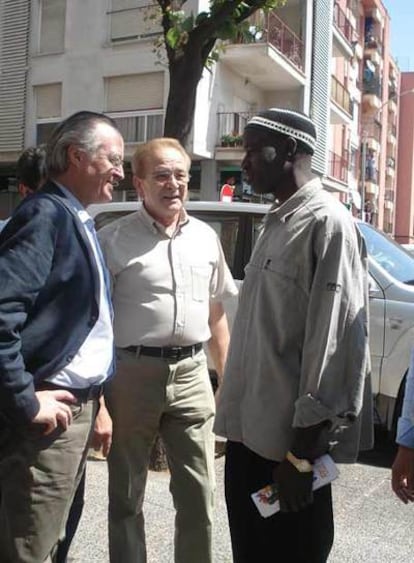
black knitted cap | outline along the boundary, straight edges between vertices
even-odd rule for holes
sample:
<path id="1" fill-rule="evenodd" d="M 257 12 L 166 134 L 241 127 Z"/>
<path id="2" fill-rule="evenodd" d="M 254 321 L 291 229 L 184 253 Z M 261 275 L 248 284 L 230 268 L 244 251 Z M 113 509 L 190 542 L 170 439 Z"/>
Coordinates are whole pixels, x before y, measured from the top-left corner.
<path id="1" fill-rule="evenodd" d="M 289 109 L 277 108 L 271 108 L 260 112 L 247 123 L 246 128 L 258 128 L 276 132 L 293 138 L 305 145 L 310 149 L 312 155 L 314 152 L 317 138 L 315 126 L 309 117 L 301 112 Z"/>

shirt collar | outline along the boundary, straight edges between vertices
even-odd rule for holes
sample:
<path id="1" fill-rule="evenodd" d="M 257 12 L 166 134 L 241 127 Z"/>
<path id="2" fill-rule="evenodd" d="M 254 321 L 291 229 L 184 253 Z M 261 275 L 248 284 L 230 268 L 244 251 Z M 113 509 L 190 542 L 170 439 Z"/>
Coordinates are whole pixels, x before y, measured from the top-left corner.
<path id="1" fill-rule="evenodd" d="M 152 232 L 156 233 L 160 233 L 164 234 L 168 236 L 166 232 L 166 227 L 154 219 L 150 214 L 145 207 L 143 202 L 139 210 L 139 213 L 143 221 Z M 183 225 L 187 224 L 189 220 L 189 216 L 184 207 L 183 207 L 181 211 L 176 233 L 183 227 Z"/>
<path id="2" fill-rule="evenodd" d="M 306 183 L 280 206 L 277 203 L 273 204 L 268 214 L 277 217 L 281 222 L 285 222 L 289 217 L 305 205 L 312 199 L 317 192 L 323 188 L 320 178 L 316 177 Z"/>

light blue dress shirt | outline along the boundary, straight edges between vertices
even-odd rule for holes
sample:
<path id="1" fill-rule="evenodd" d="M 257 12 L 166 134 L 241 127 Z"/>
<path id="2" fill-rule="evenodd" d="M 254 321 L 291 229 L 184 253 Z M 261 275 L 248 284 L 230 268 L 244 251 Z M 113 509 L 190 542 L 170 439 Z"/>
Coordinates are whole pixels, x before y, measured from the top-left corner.
<path id="1" fill-rule="evenodd" d="M 399 418 L 397 430 L 397 438 L 396 440 L 399 445 L 405 446 L 410 448 L 414 448 L 414 350 L 413 348 L 411 355 L 409 370 L 408 372 L 404 397 L 402 413 L 401 417 Z"/>

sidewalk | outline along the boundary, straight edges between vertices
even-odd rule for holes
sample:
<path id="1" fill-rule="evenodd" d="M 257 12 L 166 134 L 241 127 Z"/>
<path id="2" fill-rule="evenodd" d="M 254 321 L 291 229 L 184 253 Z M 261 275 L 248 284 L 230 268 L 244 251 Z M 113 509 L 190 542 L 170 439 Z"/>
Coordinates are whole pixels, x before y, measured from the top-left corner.
<path id="1" fill-rule="evenodd" d="M 83 516 L 71 550 L 68 563 L 108 563 L 107 534 L 107 471 L 106 462 L 100 461 L 88 461 L 87 474 L 87 496 Z M 148 556 L 148 563 L 173 563 L 174 511 L 169 490 L 169 472 L 149 472 L 144 509 L 145 513 Z M 231 549 L 224 498 L 223 481 L 224 457 L 216 459 L 216 469 L 217 487 L 214 529 L 214 542 L 213 546 L 215 563 L 232 563 Z"/>

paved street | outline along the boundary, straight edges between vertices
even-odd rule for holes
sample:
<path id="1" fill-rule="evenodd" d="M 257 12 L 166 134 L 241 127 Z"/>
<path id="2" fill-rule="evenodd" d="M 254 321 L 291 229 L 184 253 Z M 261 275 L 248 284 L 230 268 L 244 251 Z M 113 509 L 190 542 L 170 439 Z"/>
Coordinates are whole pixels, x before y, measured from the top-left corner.
<path id="1" fill-rule="evenodd" d="M 348 466 L 340 466 L 341 475 L 334 485 L 336 525 L 336 539 L 329 563 L 354 563 L 362 561 L 366 563 L 412 563 L 414 559 L 414 506 L 405 506 L 391 494 L 389 462 L 392 456 L 385 446 L 379 452 L 365 456 L 364 463 Z M 81 527 L 73 546 L 71 563 L 108 563 L 106 531 L 106 462 L 90 461 L 88 465 L 87 501 Z M 149 563 L 173 563 L 172 546 L 174 513 L 168 487 L 168 474 L 150 472 L 146 503 L 147 540 L 149 552 Z M 231 563 L 232 559 L 226 518 L 222 483 L 224 459 L 220 458 L 216 462 L 218 486 L 215 530 L 214 553 L 216 563 Z"/>

